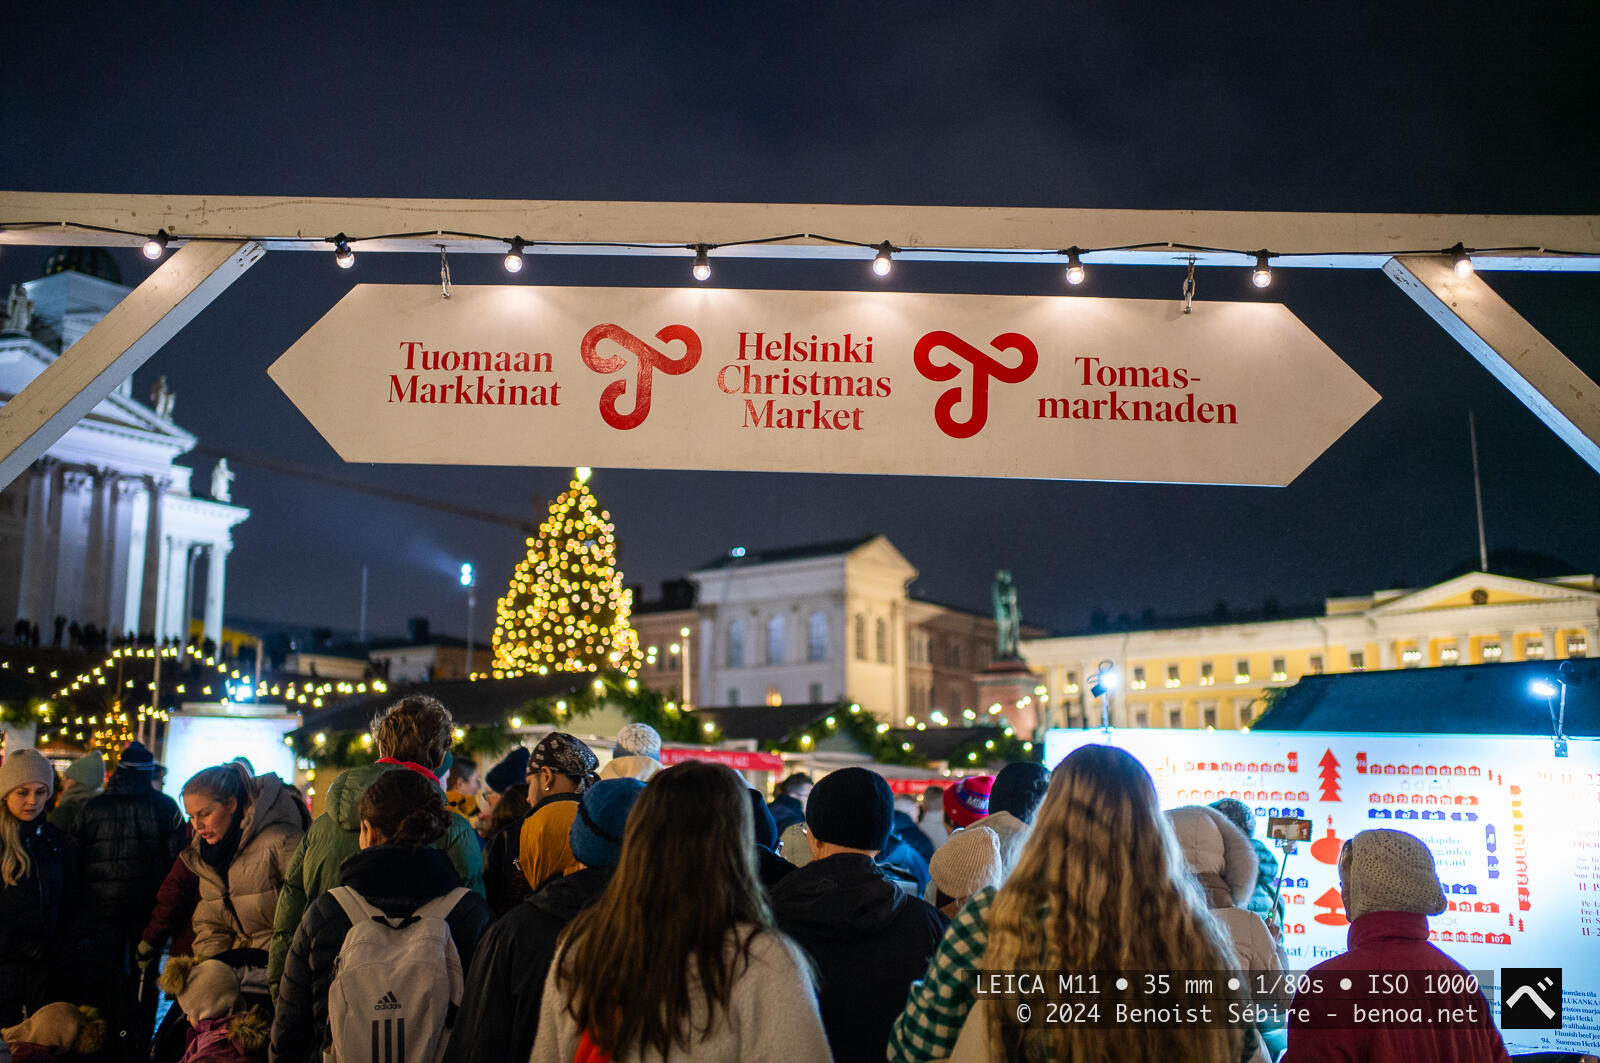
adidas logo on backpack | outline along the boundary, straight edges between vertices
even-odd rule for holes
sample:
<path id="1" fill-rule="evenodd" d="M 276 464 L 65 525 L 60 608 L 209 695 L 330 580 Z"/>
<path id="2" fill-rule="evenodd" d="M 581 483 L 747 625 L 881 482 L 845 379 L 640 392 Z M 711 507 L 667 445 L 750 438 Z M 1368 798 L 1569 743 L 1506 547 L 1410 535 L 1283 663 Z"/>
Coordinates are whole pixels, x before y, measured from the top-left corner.
<path id="1" fill-rule="evenodd" d="M 328 1018 L 332 1042 L 324 1056 L 325 1063 L 441 1063 L 464 989 L 461 961 L 445 919 L 468 891 L 460 887 L 421 906 L 411 916 L 392 920 L 349 887 L 340 886 L 330 891 L 352 923 L 337 956 L 328 994 Z"/>

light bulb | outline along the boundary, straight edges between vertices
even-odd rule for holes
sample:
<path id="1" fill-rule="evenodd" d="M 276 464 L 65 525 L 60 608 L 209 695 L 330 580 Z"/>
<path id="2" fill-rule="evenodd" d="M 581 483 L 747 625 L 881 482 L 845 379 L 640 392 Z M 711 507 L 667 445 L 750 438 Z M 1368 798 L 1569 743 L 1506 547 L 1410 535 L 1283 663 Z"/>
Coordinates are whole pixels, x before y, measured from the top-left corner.
<path id="1" fill-rule="evenodd" d="M 523 256 L 523 249 L 526 243 L 519 237 L 513 237 L 510 242 L 510 248 L 504 258 L 503 262 L 505 270 L 510 273 L 517 273 L 521 271 L 524 265 Z"/>
<path id="2" fill-rule="evenodd" d="M 335 247 L 335 262 L 341 269 L 349 269 L 354 265 L 355 257 L 344 234 L 340 233 L 333 240 Z"/>
<path id="3" fill-rule="evenodd" d="M 162 229 L 148 239 L 143 245 L 142 252 L 147 259 L 154 260 L 161 258 L 168 244 L 169 238 L 167 233 Z"/>
<path id="4" fill-rule="evenodd" d="M 704 281 L 710 278 L 711 270 L 708 258 L 708 250 L 705 244 L 696 245 L 696 251 L 692 271 L 694 278 L 699 281 Z"/>
<path id="5" fill-rule="evenodd" d="M 1086 272 L 1081 262 L 1079 249 L 1075 247 L 1067 250 L 1068 262 L 1065 272 L 1065 279 L 1070 285 L 1077 286 L 1082 284 L 1086 278 Z"/>
<path id="6" fill-rule="evenodd" d="M 1458 277 L 1465 278 L 1471 276 L 1475 271 L 1473 262 L 1466 252 L 1462 243 L 1458 243 L 1446 251 L 1451 258 L 1454 271 Z"/>
<path id="7" fill-rule="evenodd" d="M 1252 274 L 1252 283 L 1258 288 L 1264 289 L 1272 283 L 1272 272 L 1269 265 L 1269 254 L 1264 250 L 1256 254 L 1256 265 Z"/>
<path id="8" fill-rule="evenodd" d="M 872 270 L 874 274 L 881 277 L 886 276 L 890 273 L 892 266 L 891 260 L 893 249 L 889 241 L 885 241 L 877 247 L 877 252 L 872 264 Z"/>

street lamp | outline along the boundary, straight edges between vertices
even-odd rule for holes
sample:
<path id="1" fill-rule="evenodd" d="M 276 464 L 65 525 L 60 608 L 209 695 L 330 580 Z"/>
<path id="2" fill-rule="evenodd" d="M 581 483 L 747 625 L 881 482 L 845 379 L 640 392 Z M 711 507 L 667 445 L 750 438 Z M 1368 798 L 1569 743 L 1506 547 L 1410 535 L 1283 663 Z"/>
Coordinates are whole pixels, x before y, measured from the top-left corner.
<path id="1" fill-rule="evenodd" d="M 1112 728 L 1111 711 L 1112 692 L 1117 685 L 1118 678 L 1112 661 L 1103 659 L 1098 666 L 1096 675 L 1092 677 L 1090 692 L 1092 696 L 1102 697 L 1102 729 L 1108 731 Z"/>
<path id="2" fill-rule="evenodd" d="M 691 657 L 690 628 L 685 626 L 680 629 L 680 637 L 682 641 L 682 654 L 681 658 L 682 672 L 682 691 L 680 700 L 684 710 L 692 708 Z"/>
<path id="3" fill-rule="evenodd" d="M 475 581 L 473 565 L 469 563 L 461 563 L 459 577 L 460 583 L 467 591 L 467 620 L 465 670 L 468 679 L 472 677 L 473 634 L 473 623 L 475 603 Z"/>

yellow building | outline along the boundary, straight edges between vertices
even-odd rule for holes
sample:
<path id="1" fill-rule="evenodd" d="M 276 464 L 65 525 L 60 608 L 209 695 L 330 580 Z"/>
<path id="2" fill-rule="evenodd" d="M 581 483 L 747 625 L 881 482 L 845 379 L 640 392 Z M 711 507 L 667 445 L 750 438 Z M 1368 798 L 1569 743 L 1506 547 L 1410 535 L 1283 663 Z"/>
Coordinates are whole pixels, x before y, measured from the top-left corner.
<path id="1" fill-rule="evenodd" d="M 1193 625 L 1140 628 L 1023 641 L 1021 651 L 1046 688 L 1052 725 L 1073 726 L 1236 728 L 1249 725 L 1263 711 L 1272 690 L 1292 685 L 1306 674 L 1584 657 L 1600 642 L 1600 580 L 1591 574 L 1535 581 L 1471 572 L 1424 589 L 1379 591 L 1365 596 L 1330 598 L 1319 615 Z M 1103 662 L 1108 662 L 1116 677 L 1106 722 L 1106 699 L 1090 691 Z"/>

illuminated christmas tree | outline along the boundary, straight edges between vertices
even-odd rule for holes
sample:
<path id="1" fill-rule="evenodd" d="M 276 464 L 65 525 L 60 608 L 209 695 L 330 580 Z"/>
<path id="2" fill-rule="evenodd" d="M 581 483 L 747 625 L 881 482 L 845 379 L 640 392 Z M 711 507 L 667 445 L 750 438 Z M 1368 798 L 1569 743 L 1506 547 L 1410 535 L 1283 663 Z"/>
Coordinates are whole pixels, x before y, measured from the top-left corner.
<path id="1" fill-rule="evenodd" d="M 556 671 L 637 671 L 640 657 L 637 636 L 630 623 L 631 597 L 616 566 L 616 544 L 610 519 L 588 487 L 589 469 L 579 468 L 567 490 L 554 503 L 536 538 L 527 539 L 528 554 L 514 572 L 506 595 L 498 601 L 492 673 L 495 678 Z"/>

